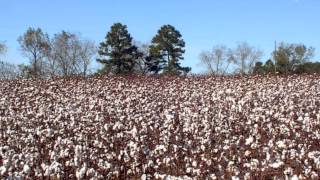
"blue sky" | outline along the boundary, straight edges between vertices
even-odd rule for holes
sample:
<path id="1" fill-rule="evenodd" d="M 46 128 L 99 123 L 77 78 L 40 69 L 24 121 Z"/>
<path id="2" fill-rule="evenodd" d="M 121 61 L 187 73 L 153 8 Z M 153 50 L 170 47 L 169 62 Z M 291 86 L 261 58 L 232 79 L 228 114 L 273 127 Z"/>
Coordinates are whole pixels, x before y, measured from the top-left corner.
<path id="1" fill-rule="evenodd" d="M 159 1 L 143 0 L 124 0 L 120 1 L 102 0 L 8 0 L 1 0 L 0 13 L 1 20 L 0 27 L 0 41 L 5 41 L 9 49 L 4 59 L 13 63 L 25 63 L 29 61 L 21 55 L 17 41 L 18 36 L 24 33 L 28 27 L 39 27 L 51 35 L 64 30 L 81 33 L 83 37 L 94 40 L 97 44 L 103 40 L 111 25 L 116 22 L 121 22 L 127 25 L 130 33 L 137 40 L 143 42 L 149 42 L 163 24 L 173 24 L 181 33 L 186 43 L 185 59 L 182 64 L 193 67 L 193 72 L 201 72 L 203 68 L 199 67 L 199 53 L 203 50 L 210 50 L 214 45 L 223 44 L 233 48 L 239 42 L 245 41 L 254 46 L 258 47 L 264 51 L 263 61 L 269 57 L 274 47 L 274 41 L 283 41 L 293 43 L 302 43 L 316 48 L 316 54 L 315 59 L 320 60 L 320 1 L 316 0 L 195 0 L 184 1 L 180 0 L 163 0 Z M 97 68 L 95 62 L 92 67 Z"/>

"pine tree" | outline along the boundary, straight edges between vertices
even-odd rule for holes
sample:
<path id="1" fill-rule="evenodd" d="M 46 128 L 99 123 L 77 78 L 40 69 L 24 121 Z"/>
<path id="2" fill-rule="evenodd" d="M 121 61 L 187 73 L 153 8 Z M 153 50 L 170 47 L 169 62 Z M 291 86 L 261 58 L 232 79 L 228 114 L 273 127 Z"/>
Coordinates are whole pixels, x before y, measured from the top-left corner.
<path id="1" fill-rule="evenodd" d="M 147 59 L 147 63 L 149 70 L 155 73 L 163 72 L 165 74 L 175 75 L 179 75 L 183 73 L 187 73 L 192 69 L 188 67 L 181 67 L 180 62 L 183 58 L 185 43 L 180 32 L 176 30 L 173 26 L 169 25 L 165 25 L 160 28 L 157 34 L 152 40 L 152 44 L 150 46 L 150 55 Z"/>
<path id="2" fill-rule="evenodd" d="M 134 46 L 132 42 L 132 38 L 127 29 L 127 26 L 120 23 L 115 23 L 111 28 L 111 29 L 107 34 L 105 41 L 100 43 L 100 47 L 98 52 L 100 57 L 97 61 L 105 65 L 103 71 L 105 73 L 122 74 L 133 73 L 134 68 L 136 61 L 140 55 L 136 46 Z"/>

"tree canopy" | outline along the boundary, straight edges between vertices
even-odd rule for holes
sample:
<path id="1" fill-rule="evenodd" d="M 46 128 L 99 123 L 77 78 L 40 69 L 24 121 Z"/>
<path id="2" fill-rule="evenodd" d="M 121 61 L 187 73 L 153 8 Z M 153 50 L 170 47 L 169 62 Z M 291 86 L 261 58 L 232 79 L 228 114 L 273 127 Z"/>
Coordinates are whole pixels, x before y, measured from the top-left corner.
<path id="1" fill-rule="evenodd" d="M 117 74 L 122 74 L 133 73 L 135 65 L 137 60 L 141 54 L 138 49 L 133 43 L 133 39 L 127 30 L 127 26 L 120 23 L 116 23 L 112 25 L 110 32 L 109 30 L 104 41 L 100 43 L 100 47 L 98 52 L 100 57 L 96 60 L 101 63 L 105 65 L 103 71 L 110 73 Z"/>
<path id="2" fill-rule="evenodd" d="M 158 32 L 152 40 L 152 44 L 150 46 L 150 55 L 147 62 L 149 66 L 149 70 L 155 73 L 161 72 L 162 70 L 164 74 L 174 75 L 178 75 L 187 73 L 192 69 L 188 67 L 182 67 L 180 61 L 184 59 L 183 55 L 185 52 L 185 43 L 179 31 L 175 29 L 172 25 L 163 25 L 158 31 Z"/>

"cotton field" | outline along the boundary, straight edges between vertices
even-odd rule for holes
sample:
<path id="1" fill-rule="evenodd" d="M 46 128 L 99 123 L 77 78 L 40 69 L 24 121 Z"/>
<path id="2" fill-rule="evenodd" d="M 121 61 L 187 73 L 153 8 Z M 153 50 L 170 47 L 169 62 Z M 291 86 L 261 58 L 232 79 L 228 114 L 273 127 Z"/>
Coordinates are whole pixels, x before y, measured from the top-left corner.
<path id="1" fill-rule="evenodd" d="M 0 179 L 151 179 L 294 179 L 320 179 L 320 75 L 304 75 L 302 76 L 283 76 L 209 77 L 205 76 L 189 77 L 119 77 L 63 78 L 52 80 L 29 80 L 0 81 Z"/>

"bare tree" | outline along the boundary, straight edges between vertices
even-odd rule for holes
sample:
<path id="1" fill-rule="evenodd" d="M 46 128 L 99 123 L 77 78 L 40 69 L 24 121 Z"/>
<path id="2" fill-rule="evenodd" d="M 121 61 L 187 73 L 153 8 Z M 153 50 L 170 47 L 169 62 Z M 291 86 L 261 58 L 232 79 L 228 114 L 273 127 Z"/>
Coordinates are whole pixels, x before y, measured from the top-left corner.
<path id="1" fill-rule="evenodd" d="M 238 44 L 237 48 L 230 52 L 229 58 L 235 61 L 239 68 L 241 74 L 252 73 L 253 68 L 256 62 L 262 58 L 263 52 L 260 50 L 252 46 L 245 42 L 243 42 Z"/>
<path id="2" fill-rule="evenodd" d="M 80 54 L 79 61 L 80 61 L 79 63 L 82 70 L 82 75 L 85 76 L 88 74 L 89 66 L 91 62 L 93 57 L 94 57 L 97 52 L 97 48 L 94 42 L 89 40 L 80 40 L 80 51 L 79 56 Z"/>
<path id="3" fill-rule="evenodd" d="M 0 61 L 0 80 L 9 80 L 18 78 L 20 73 L 19 74 L 19 70 L 17 66 L 4 61 Z"/>
<path id="4" fill-rule="evenodd" d="M 11 64 L 7 62 L 0 60 L 0 80 L 7 80 L 14 79 L 18 77 L 19 77 L 19 70 L 17 66 L 13 64 Z M 0 55 L 6 54 L 5 53 L 7 49 L 7 48 L 5 44 L 6 43 L 0 43 Z"/>
<path id="5" fill-rule="evenodd" d="M 51 67 L 56 66 L 58 70 L 54 72 L 60 75 L 64 75 L 64 76 L 73 74 L 72 73 L 72 55 L 75 52 L 71 52 L 70 49 L 72 49 L 74 43 L 74 39 L 75 35 L 62 31 L 61 33 L 55 34 L 53 39 L 52 40 L 51 47 L 52 49 L 50 59 L 51 57 Z"/>
<path id="6" fill-rule="evenodd" d="M 49 45 L 49 38 L 47 34 L 43 32 L 40 28 L 35 29 L 33 28 L 29 28 L 23 35 L 18 38 L 18 42 L 19 42 L 22 53 L 24 56 L 28 57 L 31 63 L 31 71 L 30 73 L 34 76 L 38 77 L 44 74 L 44 59 L 50 46 Z"/>
<path id="7" fill-rule="evenodd" d="M 79 35 L 64 31 L 60 33 L 56 34 L 52 40 L 51 45 L 50 66 L 55 69 L 55 73 L 65 76 L 82 74 L 83 75 L 87 75 L 89 66 L 93 57 L 96 53 L 97 49 L 93 41 L 81 39 Z"/>
<path id="8" fill-rule="evenodd" d="M 0 55 L 5 53 L 7 48 L 5 44 L 4 43 L 0 43 Z"/>
<path id="9" fill-rule="evenodd" d="M 134 41 L 133 44 L 138 48 L 138 52 L 139 56 L 135 62 L 136 62 L 135 67 L 135 72 L 139 74 L 147 74 L 148 72 L 148 67 L 146 63 L 146 58 L 150 55 L 150 51 L 149 46 L 151 46 L 147 43 L 143 43 L 138 41 Z"/>
<path id="10" fill-rule="evenodd" d="M 213 47 L 212 51 L 204 51 L 200 53 L 200 59 L 201 63 L 205 66 L 209 74 L 216 74 L 214 75 L 221 74 L 225 74 L 228 70 L 230 64 L 233 63 L 232 58 L 229 58 L 228 53 L 229 51 L 227 47 L 223 45 L 218 45 Z"/>

